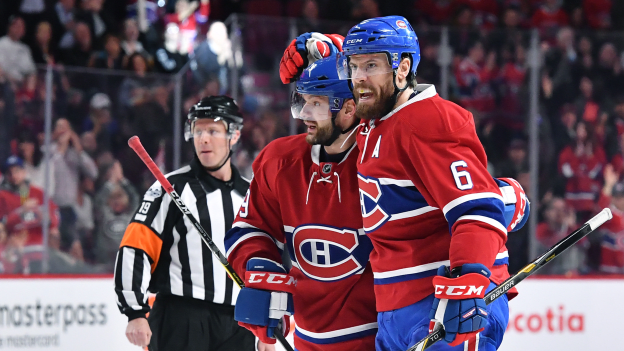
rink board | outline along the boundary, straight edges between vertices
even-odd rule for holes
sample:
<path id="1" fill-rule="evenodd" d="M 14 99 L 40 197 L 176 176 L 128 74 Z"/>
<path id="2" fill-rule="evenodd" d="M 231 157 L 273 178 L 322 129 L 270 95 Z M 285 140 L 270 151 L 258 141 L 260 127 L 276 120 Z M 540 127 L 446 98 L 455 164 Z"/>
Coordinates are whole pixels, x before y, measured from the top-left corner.
<path id="1" fill-rule="evenodd" d="M 80 278 L 54 278 L 0 279 L 0 350 L 52 350 L 135 351 L 140 349 L 128 343 L 124 334 L 127 320 L 117 309 L 112 277 L 84 277 Z M 567 350 L 616 350 L 613 339 L 622 333 L 622 317 L 624 313 L 624 304 L 620 303 L 624 289 L 624 279 L 530 279 L 519 285 L 520 295 L 510 302 L 510 321 L 506 335 L 500 350 L 505 351 L 532 350 L 536 351 Z M 292 333 L 288 339 L 292 344 Z"/>

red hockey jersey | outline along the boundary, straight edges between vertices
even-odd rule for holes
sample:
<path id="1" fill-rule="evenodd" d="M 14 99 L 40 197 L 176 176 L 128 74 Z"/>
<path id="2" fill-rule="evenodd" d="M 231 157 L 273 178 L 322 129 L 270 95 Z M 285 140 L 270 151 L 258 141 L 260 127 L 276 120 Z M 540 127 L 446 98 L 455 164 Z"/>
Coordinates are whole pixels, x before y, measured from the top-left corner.
<path id="1" fill-rule="evenodd" d="M 598 203 L 599 208 L 610 207 L 613 216 L 612 220 L 606 222 L 602 228 L 604 232 L 601 245 L 601 250 L 600 271 L 607 273 L 624 274 L 624 212 L 616 208 L 611 202 L 611 198 L 601 193 Z"/>
<path id="2" fill-rule="evenodd" d="M 374 337 L 377 330 L 373 277 L 369 262 L 372 245 L 363 229 L 359 205 L 356 162 L 357 148 L 355 144 L 340 163 L 319 162 L 321 145 L 308 146 L 304 134 L 277 139 L 264 148 L 253 163 L 254 176 L 249 190 L 232 228 L 227 234 L 225 240 L 226 254 L 235 271 L 244 277 L 247 260 L 254 257 L 267 258 L 281 263 L 281 250 L 287 249 L 293 264 L 290 274 L 297 279 L 296 292 L 293 296 L 296 323 L 295 346 L 297 350 L 375 350 Z"/>
<path id="3" fill-rule="evenodd" d="M 360 151 L 357 167 L 364 227 L 374 247 L 371 257 L 378 311 L 387 311 L 408 306 L 434 293 L 432 281 L 439 266 L 449 264 L 452 268 L 468 263 L 481 263 L 492 270 L 492 282 L 499 283 L 509 276 L 506 264 L 508 257 L 505 245 L 507 232 L 503 215 L 504 197 L 486 168 L 486 154 L 477 137 L 472 115 L 461 107 L 438 96 L 433 85 L 417 85 L 418 94 L 384 117 L 370 121 L 360 130 L 357 141 Z"/>

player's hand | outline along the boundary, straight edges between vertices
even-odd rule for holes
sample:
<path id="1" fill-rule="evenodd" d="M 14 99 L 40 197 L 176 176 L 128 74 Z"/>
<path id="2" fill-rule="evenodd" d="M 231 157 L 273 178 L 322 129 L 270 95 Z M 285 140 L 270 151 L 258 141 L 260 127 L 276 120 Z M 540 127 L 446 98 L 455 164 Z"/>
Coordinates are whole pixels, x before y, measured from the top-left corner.
<path id="1" fill-rule="evenodd" d="M 151 330 L 148 323 L 147 319 L 143 318 L 139 318 L 129 321 L 126 330 L 126 336 L 131 343 L 138 346 L 142 348 L 146 347 L 149 345 L 152 334 Z"/>
<path id="2" fill-rule="evenodd" d="M 266 344 L 259 340 L 257 346 L 257 351 L 275 351 L 275 345 L 271 344 Z"/>
<path id="3" fill-rule="evenodd" d="M 487 325 L 488 312 L 483 298 L 490 282 L 489 277 L 491 273 L 483 264 L 464 264 L 456 277 L 452 277 L 447 266 L 441 266 L 433 280 L 433 284 L 435 288 L 435 298 L 430 313 L 430 332 L 434 331 L 441 324 L 445 330 L 444 341 L 451 346 L 456 346 L 468 340 L 475 338 L 476 334 L 484 330 Z"/>
<path id="4" fill-rule="evenodd" d="M 318 60 L 335 54 L 342 51 L 342 44 L 344 37 L 337 34 L 323 34 L 315 32 L 309 32 L 301 35 L 294 39 L 286 49 L 280 62 L 280 77 L 283 83 L 287 84 L 295 81 L 306 67 Z"/>
<path id="5" fill-rule="evenodd" d="M 290 317 L 294 312 L 292 296 L 295 290 L 296 281 L 292 276 L 288 275 L 282 266 L 271 260 L 260 258 L 252 258 L 247 263 L 247 271 L 245 277 L 245 287 L 240 291 L 236 302 L 234 319 L 243 327 L 249 330 L 265 344 L 275 344 L 275 333 L 278 332 L 288 336 L 290 328 Z"/>

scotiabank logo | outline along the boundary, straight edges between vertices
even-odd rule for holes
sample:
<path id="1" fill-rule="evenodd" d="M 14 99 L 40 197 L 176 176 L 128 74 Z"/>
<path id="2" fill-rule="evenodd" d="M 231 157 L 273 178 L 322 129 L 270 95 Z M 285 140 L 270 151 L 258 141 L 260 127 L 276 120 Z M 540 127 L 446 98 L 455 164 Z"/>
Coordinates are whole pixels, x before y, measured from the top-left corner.
<path id="1" fill-rule="evenodd" d="M 585 327 L 584 322 L 585 318 L 584 314 L 565 311 L 565 306 L 561 305 L 556 308 L 548 308 L 542 313 L 530 313 L 516 312 L 511 308 L 509 322 L 507 329 L 508 332 L 527 333 L 581 333 L 585 331 Z"/>

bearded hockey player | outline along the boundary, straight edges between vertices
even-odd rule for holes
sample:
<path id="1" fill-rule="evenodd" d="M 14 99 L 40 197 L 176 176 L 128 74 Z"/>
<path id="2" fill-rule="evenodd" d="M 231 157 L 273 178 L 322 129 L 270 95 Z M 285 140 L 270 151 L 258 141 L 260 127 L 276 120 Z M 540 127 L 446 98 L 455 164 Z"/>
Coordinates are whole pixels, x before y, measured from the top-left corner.
<path id="1" fill-rule="evenodd" d="M 304 71 L 297 83 L 291 103 L 293 117 L 303 120 L 307 127 L 307 133 L 278 139 L 269 144 L 258 156 L 253 164 L 254 177 L 234 224 L 225 237 L 226 256 L 233 267 L 245 280 L 245 287 L 238 296 L 234 318 L 266 343 L 275 343 L 274 333 L 288 331 L 290 314 L 296 315 L 295 348 L 300 351 L 375 350 L 375 336 L 377 329 L 372 270 L 368 261 L 372 246 L 363 229 L 357 181 L 357 151 L 354 129 L 358 124 L 353 96 L 346 82 L 338 79 L 334 56 L 314 63 Z M 282 250 L 287 250 L 293 266 L 288 273 L 281 263 Z M 337 52 L 328 38 L 327 43 Z M 277 330 L 280 320 L 283 327 Z"/>

